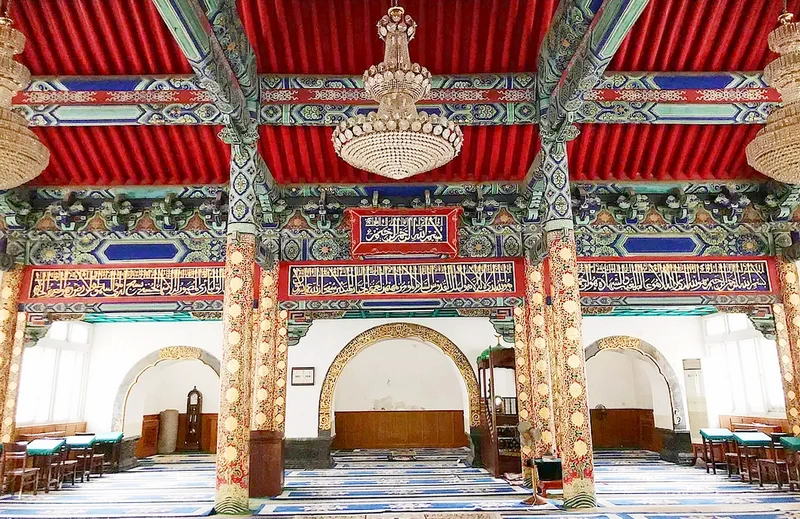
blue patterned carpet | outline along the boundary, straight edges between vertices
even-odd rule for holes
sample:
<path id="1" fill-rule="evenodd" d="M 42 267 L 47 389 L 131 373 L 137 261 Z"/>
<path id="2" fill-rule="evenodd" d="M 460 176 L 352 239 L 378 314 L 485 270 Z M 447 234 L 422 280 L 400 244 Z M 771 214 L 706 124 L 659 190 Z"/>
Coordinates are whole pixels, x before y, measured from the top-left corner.
<path id="1" fill-rule="evenodd" d="M 411 461 L 388 461 L 388 452 L 350 452 L 337 454 L 335 460 L 346 459 L 331 470 L 288 470 L 284 493 L 272 500 L 253 500 L 250 505 L 256 515 L 279 517 L 327 515 L 349 515 L 357 519 L 379 513 L 412 514 L 480 511 L 497 513 L 504 519 L 521 519 L 532 515 L 576 519 L 800 519 L 800 493 L 779 492 L 775 485 L 758 486 L 727 479 L 724 475 L 707 475 L 704 470 L 665 463 L 646 453 L 599 453 L 596 462 L 598 508 L 579 513 L 568 513 L 560 509 L 556 500 L 546 507 L 532 507 L 522 504 L 529 491 L 491 476 L 483 470 L 464 466 L 465 451 L 426 451 L 422 450 Z M 24 495 L 21 500 L 11 496 L 0 497 L 0 517 L 91 518 L 197 517 L 211 514 L 214 494 L 214 465 L 210 458 L 176 456 L 147 459 L 139 469 L 121 474 L 112 474 L 50 494 Z"/>

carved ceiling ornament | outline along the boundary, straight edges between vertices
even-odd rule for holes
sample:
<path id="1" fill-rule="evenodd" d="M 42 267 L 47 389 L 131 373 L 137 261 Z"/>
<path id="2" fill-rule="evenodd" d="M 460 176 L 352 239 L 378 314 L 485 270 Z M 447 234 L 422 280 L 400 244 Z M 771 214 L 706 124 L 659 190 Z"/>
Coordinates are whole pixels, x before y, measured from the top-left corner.
<path id="1" fill-rule="evenodd" d="M 597 346 L 599 350 L 610 349 L 632 349 L 639 350 L 641 345 L 641 340 L 630 336 L 611 336 L 600 339 L 598 342 Z"/>
<path id="2" fill-rule="evenodd" d="M 160 349 L 158 353 L 159 357 L 159 361 L 168 360 L 181 360 L 200 359 L 204 350 L 196 347 L 182 346 L 171 346 Z"/>
<path id="3" fill-rule="evenodd" d="M 336 385 L 347 363 L 369 346 L 388 339 L 418 339 L 433 345 L 437 347 L 454 362 L 464 380 L 468 392 L 470 424 L 473 428 L 480 425 L 480 404 L 477 379 L 468 359 L 460 349 L 449 339 L 437 331 L 427 327 L 410 323 L 391 323 L 374 327 L 359 334 L 346 345 L 334 359 L 324 379 L 321 392 L 319 406 L 319 431 L 330 431 L 332 427 L 333 405 L 333 399 Z"/>

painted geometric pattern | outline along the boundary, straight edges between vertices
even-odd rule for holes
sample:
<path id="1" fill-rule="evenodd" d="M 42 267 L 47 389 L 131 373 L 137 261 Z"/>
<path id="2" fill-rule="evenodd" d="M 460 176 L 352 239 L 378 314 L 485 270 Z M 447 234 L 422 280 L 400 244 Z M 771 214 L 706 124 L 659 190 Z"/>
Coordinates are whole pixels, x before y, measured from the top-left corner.
<path id="1" fill-rule="evenodd" d="M 536 399 L 532 390 L 530 360 L 528 356 L 527 310 L 525 306 L 514 307 L 514 326 L 515 334 L 514 341 L 516 386 L 520 423 L 525 422 L 530 423 L 535 413 L 534 404 Z M 521 442 L 521 454 L 524 477 L 526 482 L 531 479 L 529 461 L 535 458 L 535 446 L 528 445 L 527 442 Z"/>
<path id="2" fill-rule="evenodd" d="M 276 353 L 274 333 L 277 324 L 278 304 L 277 296 L 278 278 L 278 269 L 276 265 L 270 269 L 261 269 L 260 292 L 258 308 L 258 318 L 255 323 L 253 334 L 254 339 L 252 347 L 254 352 L 253 373 L 253 390 L 254 394 L 251 426 L 252 430 L 271 430 L 272 421 L 267 419 L 272 416 L 272 406 L 274 399 L 272 392 L 274 385 L 274 361 Z"/>
<path id="3" fill-rule="evenodd" d="M 277 314 L 275 325 L 274 345 L 275 343 L 274 383 L 272 395 L 273 401 L 272 422 L 274 431 L 284 432 L 285 428 L 286 398 L 288 355 L 288 310 L 280 309 Z"/>
<path id="4" fill-rule="evenodd" d="M 217 481 L 215 504 L 218 512 L 229 513 L 238 512 L 242 513 L 248 511 L 249 485 L 249 440 L 251 397 L 250 380 L 252 317 L 254 299 L 253 282 L 255 259 L 255 236 L 248 234 L 234 234 L 228 237 L 227 260 L 225 267 L 225 283 L 223 353 L 220 385 L 221 389 L 217 449 L 216 477 Z"/>
<path id="5" fill-rule="evenodd" d="M 579 508 L 595 506 L 594 478 L 585 368 L 582 334 L 580 299 L 578 291 L 578 272 L 573 233 L 568 230 L 547 233 L 550 269 L 553 326 L 556 340 L 553 344 L 557 352 L 558 387 L 553 390 L 563 396 L 556 410 L 564 487 L 564 503 L 567 508 Z"/>
<path id="6" fill-rule="evenodd" d="M 24 323 L 25 313 L 17 313 L 17 304 L 19 296 L 22 278 L 22 267 L 17 267 L 2 274 L 2 281 L 0 285 L 0 404 L 2 408 L 2 442 L 6 443 L 12 441 L 18 388 L 18 379 L 21 368 L 22 353 L 21 342 L 17 340 L 16 333 L 17 326 L 21 326 L 22 335 L 24 339 Z M 22 316 L 23 322 L 18 321 L 18 315 Z"/>

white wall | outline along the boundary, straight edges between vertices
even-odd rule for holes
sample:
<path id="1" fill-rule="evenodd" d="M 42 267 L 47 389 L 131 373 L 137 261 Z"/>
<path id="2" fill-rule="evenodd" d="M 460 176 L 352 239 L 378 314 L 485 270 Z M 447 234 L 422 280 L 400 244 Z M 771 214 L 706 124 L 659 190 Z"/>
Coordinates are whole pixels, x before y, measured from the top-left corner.
<path id="1" fill-rule="evenodd" d="M 142 419 L 144 415 L 157 414 L 166 409 L 175 409 L 185 414 L 187 394 L 196 386 L 203 396 L 202 413 L 219 413 L 219 377 L 213 369 L 199 360 L 182 360 L 180 361 L 163 361 L 143 373 L 131 390 L 127 402 L 123 432 L 127 435 L 141 434 Z"/>
<path id="2" fill-rule="evenodd" d="M 110 323 L 93 325 L 92 339 L 89 363 L 85 412 L 88 430 L 108 430 L 111 426 L 114 400 L 121 383 L 128 372 L 138 361 L 151 352 L 170 346 L 189 346 L 200 347 L 221 360 L 222 352 L 222 335 L 223 331 L 221 322 L 173 322 L 169 323 Z"/>
<path id="3" fill-rule="evenodd" d="M 367 348 L 349 362 L 342 373 L 336 387 L 334 399 L 334 410 L 339 411 L 396 410 L 463 410 L 466 390 L 463 380 L 454 363 L 436 347 L 416 340 L 388 340 Z"/>
<path id="4" fill-rule="evenodd" d="M 477 356 L 491 344 L 496 344 L 495 331 L 488 318 L 431 318 L 427 319 L 375 319 L 341 320 L 316 320 L 310 328 L 307 335 L 296 345 L 289 349 L 289 370 L 293 367 L 314 367 L 316 373 L 314 386 L 288 386 L 287 397 L 286 436 L 289 438 L 314 437 L 318 436 L 318 421 L 319 401 L 322 383 L 329 367 L 336 356 L 347 343 L 361 333 L 377 325 L 405 321 L 429 327 L 443 334 L 456 344 L 465 354 L 475 372 Z M 467 409 L 466 394 L 465 392 L 461 409 Z M 372 361 L 371 366 L 381 365 L 381 361 Z M 358 371 L 371 371 L 371 367 L 365 367 Z M 366 354 L 369 349 L 361 353 Z"/>
<path id="5" fill-rule="evenodd" d="M 586 363 L 589 408 L 593 408 L 601 404 L 608 408 L 626 408 L 653 409 L 656 427 L 668 429 L 672 429 L 672 411 L 668 386 L 653 362 L 637 352 L 620 350 L 601 350 Z"/>

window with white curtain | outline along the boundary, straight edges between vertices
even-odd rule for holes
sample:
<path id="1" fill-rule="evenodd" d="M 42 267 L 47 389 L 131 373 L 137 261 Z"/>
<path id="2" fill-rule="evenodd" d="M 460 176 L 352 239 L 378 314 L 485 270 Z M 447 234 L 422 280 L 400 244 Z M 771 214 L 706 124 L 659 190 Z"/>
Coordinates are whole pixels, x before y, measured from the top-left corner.
<path id="1" fill-rule="evenodd" d="M 720 413 L 751 415 L 760 415 L 785 412 L 785 408 L 777 350 L 775 341 L 767 339 L 753 327 L 745 314 L 716 314 L 705 318 L 704 325 L 708 362 L 708 398 L 715 409 Z"/>
<path id="2" fill-rule="evenodd" d="M 17 412 L 17 421 L 20 425 L 40 424 L 56 422 L 78 421 L 82 419 L 85 394 L 90 328 L 86 323 L 76 322 L 54 322 L 46 337 L 41 339 L 36 346 L 24 349 Z"/>

